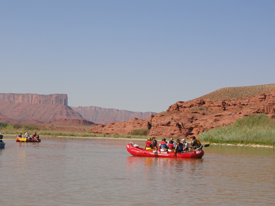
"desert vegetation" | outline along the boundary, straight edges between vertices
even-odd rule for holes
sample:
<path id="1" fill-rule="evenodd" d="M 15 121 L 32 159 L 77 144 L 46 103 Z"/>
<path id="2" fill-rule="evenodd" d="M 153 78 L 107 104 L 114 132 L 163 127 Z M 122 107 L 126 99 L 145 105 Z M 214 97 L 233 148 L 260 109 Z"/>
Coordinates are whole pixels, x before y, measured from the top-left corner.
<path id="1" fill-rule="evenodd" d="M 147 136 L 149 134 L 150 130 L 148 129 L 138 129 L 140 130 L 135 130 L 131 132 L 131 135 L 140 136 Z"/>
<path id="2" fill-rule="evenodd" d="M 202 141 L 216 143 L 221 143 L 250 144 L 275 145 L 275 119 L 268 118 L 265 114 L 259 114 L 257 115 L 252 115 L 245 117 L 241 119 L 238 119 L 234 125 L 230 125 L 226 127 L 221 127 L 217 128 L 204 132 L 199 135 L 199 139 Z"/>
<path id="3" fill-rule="evenodd" d="M 238 98 L 242 98 L 251 97 L 257 94 L 262 93 L 269 92 L 275 89 L 275 84 L 269 84 L 267 85 L 248 86 L 242 87 L 238 87 L 222 88 L 198 98 L 199 99 L 211 100 L 212 101 L 222 100 L 227 99 L 225 100 L 230 100 Z"/>

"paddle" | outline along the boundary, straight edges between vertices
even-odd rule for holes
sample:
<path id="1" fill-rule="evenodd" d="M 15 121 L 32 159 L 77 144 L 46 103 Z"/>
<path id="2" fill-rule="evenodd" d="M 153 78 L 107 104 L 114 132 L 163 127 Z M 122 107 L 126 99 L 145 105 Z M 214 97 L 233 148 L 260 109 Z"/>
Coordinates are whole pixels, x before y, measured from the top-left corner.
<path id="1" fill-rule="evenodd" d="M 205 147 L 209 147 L 210 145 L 210 143 L 202 145 Z"/>

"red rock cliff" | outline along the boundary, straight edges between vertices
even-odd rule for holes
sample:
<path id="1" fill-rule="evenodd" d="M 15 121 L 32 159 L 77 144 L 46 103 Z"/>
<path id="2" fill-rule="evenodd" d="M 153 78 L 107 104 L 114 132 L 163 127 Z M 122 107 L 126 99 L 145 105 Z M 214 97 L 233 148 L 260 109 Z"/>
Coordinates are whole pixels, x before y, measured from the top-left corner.
<path id="1" fill-rule="evenodd" d="M 256 95 L 243 97 L 245 98 L 237 98 L 229 100 L 220 100 L 212 101 L 208 98 L 207 100 L 200 98 L 184 102 L 180 101 L 170 106 L 167 111 L 152 115 L 147 120 L 137 120 L 137 119 L 125 122 L 120 122 L 111 124 L 104 126 L 98 126 L 91 128 L 91 133 L 121 134 L 126 135 L 131 134 L 132 131 L 139 129 L 150 129 L 149 136 L 168 137 L 184 137 L 188 138 L 194 135 L 196 136 L 200 133 L 206 130 L 221 126 L 226 126 L 235 123 L 236 119 L 244 117 L 253 114 L 264 113 L 273 118 L 275 117 L 275 89 L 264 93 L 258 92 L 251 93 Z"/>
<path id="2" fill-rule="evenodd" d="M 67 94 L 52 94 L 48 95 L 28 94 L 9 94 L 0 94 L 0 113 L 10 118 L 18 120 L 36 120 L 44 122 L 53 121 L 61 119 L 83 119 L 81 115 L 74 111 L 71 107 L 67 106 L 68 102 Z"/>

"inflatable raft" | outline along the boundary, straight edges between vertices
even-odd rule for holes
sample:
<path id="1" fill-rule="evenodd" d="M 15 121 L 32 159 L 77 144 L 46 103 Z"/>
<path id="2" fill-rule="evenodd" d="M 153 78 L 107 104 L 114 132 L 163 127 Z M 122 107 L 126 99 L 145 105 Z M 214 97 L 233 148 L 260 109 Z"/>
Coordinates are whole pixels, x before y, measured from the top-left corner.
<path id="1" fill-rule="evenodd" d="M 21 137 L 17 137 L 16 140 L 16 142 L 41 142 L 41 139 L 36 140 L 32 139 L 29 139 Z"/>
<path id="2" fill-rule="evenodd" d="M 157 157 L 176 158 L 200 158 L 204 155 L 204 151 L 201 149 L 196 150 L 192 151 L 189 151 L 181 153 L 169 152 L 168 151 L 162 152 L 158 150 L 148 150 L 135 146 L 131 143 L 130 142 L 127 146 L 127 150 L 130 154 L 134 156 L 153 157 Z"/>

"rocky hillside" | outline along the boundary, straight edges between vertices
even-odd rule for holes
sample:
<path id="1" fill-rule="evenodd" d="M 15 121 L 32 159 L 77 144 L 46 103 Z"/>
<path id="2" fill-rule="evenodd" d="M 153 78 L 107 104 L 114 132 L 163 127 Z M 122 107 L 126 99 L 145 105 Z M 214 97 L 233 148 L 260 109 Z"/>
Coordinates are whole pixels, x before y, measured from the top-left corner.
<path id="1" fill-rule="evenodd" d="M 7 94 L 0 94 L 0 112 L 7 117 L 12 119 L 19 120 L 35 120 L 43 122 L 54 121 L 60 119 L 83 119 L 80 114 L 76 112 L 70 107 L 68 105 L 68 99 L 66 94 L 52 94 L 48 95 L 28 94 L 15 94 L 11 93 Z"/>
<path id="2" fill-rule="evenodd" d="M 79 106 L 81 107 L 72 107 L 75 111 L 79 113 L 82 117 L 90 121 L 97 123 L 103 124 L 107 124 L 115 122 L 121 122 L 130 120 L 134 118 L 145 119 L 146 119 L 151 115 L 155 113 L 151 112 L 135 112 L 123 110 L 114 109 L 110 109 L 92 106 L 83 107 Z"/>
<path id="3" fill-rule="evenodd" d="M 196 99 L 184 102 L 180 101 L 170 106 L 167 111 L 152 115 L 148 118 L 146 120 L 134 119 L 130 121 L 114 123 L 104 126 L 99 125 L 91 129 L 91 133 L 122 134 L 131 134 L 132 131 L 142 129 L 149 129 L 150 131 L 149 136 L 168 137 L 183 137 L 188 138 L 194 135 L 196 136 L 200 133 L 206 130 L 221 126 L 225 126 L 235 123 L 236 119 L 253 114 L 261 113 L 265 113 L 270 117 L 275 118 L 275 89 L 271 88 L 275 85 L 261 85 L 261 86 L 230 88 L 221 89 Z"/>

